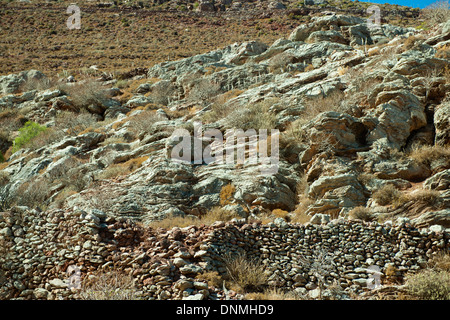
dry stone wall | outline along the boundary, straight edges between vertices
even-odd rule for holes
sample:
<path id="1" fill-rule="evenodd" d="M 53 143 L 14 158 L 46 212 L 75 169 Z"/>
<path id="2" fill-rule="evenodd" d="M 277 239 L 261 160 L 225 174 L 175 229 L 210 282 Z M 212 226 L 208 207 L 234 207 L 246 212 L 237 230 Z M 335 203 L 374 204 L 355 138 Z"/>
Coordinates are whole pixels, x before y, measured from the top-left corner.
<path id="1" fill-rule="evenodd" d="M 212 232 L 208 240 L 208 247 L 203 256 L 204 261 L 207 261 L 211 268 L 225 272 L 223 257 L 228 254 L 244 254 L 250 259 L 262 263 L 269 274 L 269 284 L 290 289 L 301 287 L 315 288 L 317 280 L 314 275 L 317 271 L 315 266 L 325 262 L 333 266 L 322 266 L 321 274 L 330 285 L 335 281 L 344 288 L 351 287 L 357 290 L 367 285 L 367 280 L 372 274 L 366 270 L 374 266 L 385 275 L 388 268 L 394 269 L 399 277 L 407 271 L 416 271 L 426 266 L 427 261 L 439 251 L 449 249 L 449 233 L 426 230 L 419 231 L 407 223 L 394 226 L 390 224 L 366 223 L 344 220 L 333 220 L 325 225 L 294 225 L 283 222 L 264 225 L 243 225 L 229 224 Z"/>
<path id="2" fill-rule="evenodd" d="M 303 294 L 316 290 L 318 279 L 311 266 L 320 257 L 325 265 L 323 276 L 326 284 L 339 283 L 343 289 L 358 293 L 364 291 L 369 275 L 366 268 L 377 266 L 382 273 L 382 282 L 390 265 L 399 277 L 407 271 L 415 271 L 425 267 L 430 257 L 443 250 L 449 250 L 449 234 L 442 230 L 425 229 L 420 231 L 407 224 L 392 226 L 388 224 L 369 223 L 335 220 L 322 225 L 295 225 L 279 220 L 269 224 L 248 224 L 243 221 L 217 222 L 210 226 L 192 226 L 168 230 L 143 227 L 128 219 L 114 218 L 94 209 L 88 212 L 77 209 L 72 211 L 52 210 L 43 212 L 25 207 L 14 207 L 11 211 L 0 213 L 0 239 L 2 243 L 0 255 L 0 299 L 81 299 L 80 290 L 71 290 L 69 270 L 78 270 L 82 285 L 97 272 L 114 268 L 120 270 L 134 279 L 137 297 L 145 299 L 226 299 L 226 294 L 221 286 L 215 287 L 205 280 L 199 280 L 196 276 L 208 270 L 225 274 L 224 257 L 235 254 L 245 254 L 248 259 L 257 259 L 265 265 L 269 285 L 296 291 Z M 231 298 L 240 298 L 231 292 Z"/>

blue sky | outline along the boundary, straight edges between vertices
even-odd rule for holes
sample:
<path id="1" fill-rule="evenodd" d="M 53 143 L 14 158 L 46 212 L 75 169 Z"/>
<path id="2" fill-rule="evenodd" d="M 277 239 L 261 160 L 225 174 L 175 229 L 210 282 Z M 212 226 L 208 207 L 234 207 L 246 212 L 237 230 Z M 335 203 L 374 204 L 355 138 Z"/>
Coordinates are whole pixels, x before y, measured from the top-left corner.
<path id="1" fill-rule="evenodd" d="M 379 3 L 382 4 L 386 3 L 395 4 L 417 8 L 423 8 L 437 1 L 435 0 L 368 0 L 363 2 Z"/>

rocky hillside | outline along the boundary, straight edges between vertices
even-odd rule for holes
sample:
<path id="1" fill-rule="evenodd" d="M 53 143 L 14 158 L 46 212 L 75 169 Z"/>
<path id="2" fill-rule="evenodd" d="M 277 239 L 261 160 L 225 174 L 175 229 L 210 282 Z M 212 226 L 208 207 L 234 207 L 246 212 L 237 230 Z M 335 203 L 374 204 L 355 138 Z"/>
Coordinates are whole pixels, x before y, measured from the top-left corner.
<path id="1" fill-rule="evenodd" d="M 130 282 L 122 284 L 123 297 L 159 299 L 231 299 L 254 298 L 270 289 L 304 299 L 362 299 L 378 294 L 387 298 L 411 294 L 403 283 L 449 249 L 450 207 L 450 97 L 450 21 L 427 31 L 387 24 L 368 25 L 365 18 L 331 13 L 317 16 L 270 45 L 257 41 L 238 42 L 203 54 L 134 69 L 118 76 L 93 68 L 83 76 L 71 73 L 59 78 L 34 69 L 0 77 L 1 136 L 0 195 L 2 210 L 0 221 L 2 298 L 53 299 L 82 298 L 106 290 L 87 286 L 101 285 L 103 273 L 112 268 Z M 247 130 L 250 140 L 255 139 L 259 158 L 240 162 L 239 153 L 226 161 L 209 161 L 206 150 L 233 152 L 235 146 L 227 144 L 227 132 L 233 129 Z M 263 282 L 244 282 L 231 266 L 239 262 L 250 268 L 265 267 Z M 368 281 L 373 266 L 381 273 L 380 284 L 373 291 Z M 187 139 L 188 151 L 183 150 L 184 161 L 175 161 L 181 136 Z M 241 155 L 252 156 L 252 150 L 245 140 L 236 140 Z M 71 289 L 72 270 L 84 286 Z M 267 144 L 271 149 L 269 158 L 260 157 Z"/>
<path id="2" fill-rule="evenodd" d="M 3 18 L 0 22 L 0 76 L 32 69 L 45 71 L 47 75 L 79 73 L 83 74 L 89 72 L 89 67 L 95 65 L 101 70 L 113 73 L 118 77 L 124 72 L 137 67 L 147 67 L 168 60 L 175 60 L 203 53 L 238 42 L 252 41 L 256 40 L 269 45 L 279 38 L 286 37 L 300 24 L 309 22 L 312 17 L 321 15 L 325 11 L 355 15 L 365 19 L 371 16 L 367 9 L 370 3 L 356 2 L 349 0 L 314 4 L 295 1 L 202 1 L 183 0 L 165 1 L 136 0 L 122 1 L 110 1 L 92 0 L 78 3 L 80 10 L 80 29 L 67 29 L 67 21 L 72 14 L 66 12 L 73 1 L 47 1 L 40 0 L 18 1 L 0 0 L 0 14 Z M 417 9 L 385 4 L 380 7 L 380 17 L 382 22 L 405 27 L 424 27 L 435 26 L 434 22 Z"/>

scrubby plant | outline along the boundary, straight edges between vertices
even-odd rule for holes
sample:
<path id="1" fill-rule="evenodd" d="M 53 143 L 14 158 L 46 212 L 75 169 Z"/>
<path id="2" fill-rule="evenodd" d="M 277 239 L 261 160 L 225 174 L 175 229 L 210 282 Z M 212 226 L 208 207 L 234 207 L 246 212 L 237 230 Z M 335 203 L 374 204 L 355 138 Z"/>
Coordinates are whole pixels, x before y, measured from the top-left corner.
<path id="1" fill-rule="evenodd" d="M 56 85 L 56 81 L 52 79 L 45 77 L 41 77 L 43 78 L 30 78 L 25 80 L 19 87 L 19 91 L 21 92 L 25 92 L 34 90 L 38 90 L 39 91 L 49 89 L 55 86 Z"/>
<path id="2" fill-rule="evenodd" d="M 102 106 L 107 99 L 111 97 L 109 92 L 106 87 L 99 82 L 95 80 L 87 78 L 89 79 L 75 83 L 67 84 L 60 85 L 60 89 L 64 92 L 68 94 L 74 106 L 80 110 L 87 108 L 90 105 Z"/>
<path id="3" fill-rule="evenodd" d="M 139 300 L 140 298 L 138 291 L 135 285 L 133 277 L 118 269 L 99 271 L 95 274 L 87 278 L 82 281 L 82 287 L 80 293 L 79 293 L 82 300 Z"/>
<path id="4" fill-rule="evenodd" d="M 450 159 L 450 147 L 448 146 L 432 145 L 434 146 L 422 146 L 413 148 L 406 156 L 418 162 L 429 166 L 435 161 L 441 161 L 446 159 Z"/>
<path id="5" fill-rule="evenodd" d="M 222 187 L 222 188 L 219 195 L 220 199 L 220 205 L 224 206 L 225 205 L 230 204 L 233 202 L 234 198 L 234 194 L 236 191 L 236 189 L 234 185 L 230 183 L 226 185 Z"/>
<path id="6" fill-rule="evenodd" d="M 345 97 L 343 92 L 339 90 L 335 90 L 327 94 L 316 97 L 304 97 L 304 104 L 306 108 L 303 116 L 307 119 L 311 119 L 315 117 L 319 114 L 323 112 L 332 111 L 336 111 L 340 112 L 345 111 L 343 102 Z"/>
<path id="7" fill-rule="evenodd" d="M 268 99 L 260 102 L 255 103 L 251 103 L 242 108 L 234 110 L 226 119 L 226 124 L 229 128 L 233 128 L 246 130 L 251 129 L 257 130 L 262 129 L 274 129 L 276 125 L 276 115 L 269 109 L 277 101 L 272 99 Z"/>
<path id="8" fill-rule="evenodd" d="M 402 203 L 410 201 L 412 201 L 415 203 L 421 204 L 432 207 L 437 208 L 438 208 L 441 202 L 440 199 L 440 195 L 439 191 L 434 190 L 430 190 L 423 189 L 407 194 L 402 194 L 400 197 L 398 202 Z"/>
<path id="9" fill-rule="evenodd" d="M 86 111 L 84 111 L 77 113 L 69 111 L 62 111 L 55 116 L 54 123 L 54 129 L 63 131 L 67 134 L 72 135 L 76 135 L 88 128 L 95 125 L 97 121 L 96 117 L 90 113 Z"/>
<path id="10" fill-rule="evenodd" d="M 217 221 L 229 221 L 235 218 L 240 218 L 240 216 L 234 211 L 226 210 L 220 207 L 214 207 L 211 209 L 206 213 L 200 216 L 200 222 L 208 225 L 212 224 Z"/>
<path id="11" fill-rule="evenodd" d="M 305 118 L 300 118 L 288 124 L 285 130 L 281 132 L 279 141 L 280 147 L 281 155 L 289 161 L 289 162 L 294 163 L 298 161 L 298 156 L 302 147 L 307 141 L 307 131 L 302 126 L 309 121 Z"/>
<path id="12" fill-rule="evenodd" d="M 423 300 L 450 300 L 450 273 L 447 271 L 428 269 L 411 276 L 407 278 L 406 284 L 406 288 L 407 292 L 413 296 Z"/>
<path id="13" fill-rule="evenodd" d="M 188 101 L 197 102 L 207 102 L 222 93 L 221 88 L 219 83 L 212 81 L 208 79 L 203 78 L 197 80 L 193 83 L 192 87 L 189 92 L 187 97 Z"/>
<path id="14" fill-rule="evenodd" d="M 448 0 L 440 0 L 431 4 L 422 10 L 422 13 L 424 18 L 429 24 L 434 25 L 446 22 L 450 19 L 450 4 Z"/>
<path id="15" fill-rule="evenodd" d="M 212 286 L 216 288 L 222 288 L 223 282 L 224 281 L 222 276 L 216 271 L 204 271 L 203 273 L 196 275 L 196 279 L 207 282 L 209 286 Z"/>
<path id="16" fill-rule="evenodd" d="M 161 116 L 152 110 L 145 110 L 135 115 L 130 117 L 128 124 L 128 129 L 134 136 L 139 137 L 152 132 L 153 126 L 156 122 L 163 120 L 162 116 Z"/>
<path id="17" fill-rule="evenodd" d="M 265 272 L 265 268 L 261 261 L 250 258 L 244 253 L 239 253 L 237 254 L 228 254 L 223 257 L 224 265 L 227 271 L 227 275 L 232 284 L 231 288 L 241 293 L 263 291 L 267 284 L 268 278 Z"/>
<path id="18" fill-rule="evenodd" d="M 149 95 L 156 104 L 166 106 L 168 105 L 172 98 L 176 93 L 176 89 L 175 87 L 171 82 L 167 81 L 160 81 L 156 83 L 155 83 L 150 94 Z"/>
<path id="19" fill-rule="evenodd" d="M 8 182 L 9 184 L 10 179 L 9 174 L 6 172 L 2 170 L 1 172 L 0 170 L 0 187 L 6 185 Z"/>
<path id="20" fill-rule="evenodd" d="M 367 222 L 372 221 L 375 219 L 375 215 L 373 213 L 370 209 L 365 207 L 360 206 L 352 209 L 348 214 L 350 219 L 366 221 Z"/>
<path id="21" fill-rule="evenodd" d="M 146 156 L 143 156 L 128 160 L 122 163 L 117 163 L 111 165 L 100 173 L 98 174 L 96 178 L 101 179 L 111 179 L 115 178 L 119 176 L 127 175 L 131 173 L 141 167 L 143 163 L 150 157 Z"/>
<path id="22" fill-rule="evenodd" d="M 30 141 L 36 137 L 41 133 L 47 130 L 46 126 L 42 126 L 35 122 L 29 121 L 27 121 L 23 127 L 19 129 L 19 135 L 14 139 L 12 152 L 14 153 L 23 147 L 30 143 Z"/>
<path id="23" fill-rule="evenodd" d="M 317 279 L 319 292 L 319 299 L 322 299 L 322 293 L 325 286 L 326 276 L 331 272 L 336 271 L 335 255 L 331 252 L 324 248 L 315 249 L 311 257 L 300 257 L 299 264 L 304 268 L 308 269 L 311 274 Z"/>
<path id="24" fill-rule="evenodd" d="M 372 197 L 378 204 L 383 205 L 390 205 L 398 201 L 398 200 L 401 196 L 401 192 L 394 186 L 390 184 L 387 184 L 382 187 L 376 191 L 372 194 Z"/>
<path id="25" fill-rule="evenodd" d="M 48 180 L 44 178 L 40 177 L 35 177 L 30 180 L 22 184 L 9 199 L 9 204 L 16 205 L 27 206 L 31 208 L 38 207 L 44 210 L 47 205 L 46 201 L 49 197 L 50 193 L 50 184 Z"/>
<path id="26" fill-rule="evenodd" d="M 295 60 L 295 56 L 291 53 L 287 52 L 283 52 L 276 55 L 270 59 L 268 67 L 270 72 L 276 74 L 286 72 L 287 70 L 288 65 L 293 63 Z"/>

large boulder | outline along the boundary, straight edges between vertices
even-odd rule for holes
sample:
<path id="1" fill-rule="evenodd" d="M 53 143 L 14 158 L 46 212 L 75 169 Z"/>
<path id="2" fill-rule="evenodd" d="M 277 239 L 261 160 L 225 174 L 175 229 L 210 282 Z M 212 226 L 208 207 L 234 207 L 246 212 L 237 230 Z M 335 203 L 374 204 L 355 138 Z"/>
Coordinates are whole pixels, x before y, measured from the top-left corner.
<path id="1" fill-rule="evenodd" d="M 317 42 L 327 41 L 332 42 L 344 44 L 348 44 L 348 40 L 344 38 L 344 37 L 340 32 L 333 30 L 329 30 L 327 31 L 315 31 L 311 33 L 305 41 L 310 43 Z"/>
<path id="2" fill-rule="evenodd" d="M 409 181 L 422 181 L 427 178 L 431 175 L 431 171 L 428 166 L 422 163 L 409 159 L 400 161 L 396 160 L 391 160 L 381 161 L 375 164 L 372 170 L 374 171 L 377 178 L 384 179 L 403 179 Z"/>
<path id="3" fill-rule="evenodd" d="M 412 132 L 426 126 L 427 122 L 424 107 L 417 97 L 409 91 L 405 89 L 400 89 L 396 90 L 379 92 L 373 100 L 373 104 L 376 108 L 371 110 L 364 123 L 370 128 L 367 138 L 368 144 L 380 143 L 387 144 L 390 148 L 399 149 L 405 145 Z M 372 100 L 369 95 L 369 102 Z M 368 120 L 370 116 L 372 120 Z M 367 124 L 372 121 L 372 124 Z"/>
<path id="4" fill-rule="evenodd" d="M 313 24 L 302 24 L 295 28 L 290 34 L 288 39 L 292 41 L 305 41 L 308 37 L 313 31 L 317 31 Z"/>
<path id="5" fill-rule="evenodd" d="M 427 227 L 435 225 L 440 225 L 444 227 L 445 228 L 450 228 L 450 209 L 444 209 L 439 211 L 427 212 L 414 219 L 410 220 L 412 224 L 419 228 Z"/>
<path id="6" fill-rule="evenodd" d="M 450 188 L 450 169 L 447 169 L 436 174 L 427 179 L 424 183 L 424 188 L 434 190 L 445 190 Z"/>
<path id="7" fill-rule="evenodd" d="M 304 151 L 300 157 L 302 163 L 306 164 L 318 153 L 326 151 L 330 151 L 342 153 L 354 152 L 365 145 L 366 128 L 358 119 L 349 115 L 344 113 L 334 112 L 330 111 L 319 114 L 313 121 L 311 121 L 307 129 L 309 133 L 310 145 L 308 149 Z"/>
<path id="8" fill-rule="evenodd" d="M 435 140 L 435 144 L 443 146 L 450 143 L 450 103 L 446 103 L 439 106 L 435 112 L 434 117 L 434 122 L 436 131 Z"/>
<path id="9" fill-rule="evenodd" d="M 450 33 L 450 19 L 443 25 L 442 32 L 444 34 Z"/>
<path id="10" fill-rule="evenodd" d="M 16 93 L 20 91 L 22 84 L 23 86 L 26 82 L 30 82 L 30 86 L 32 81 L 38 82 L 39 81 L 45 81 L 46 77 L 42 72 L 35 70 L 31 70 L 27 71 L 24 71 L 17 74 L 11 74 L 4 76 L 0 76 L 0 94 L 5 94 Z"/>

